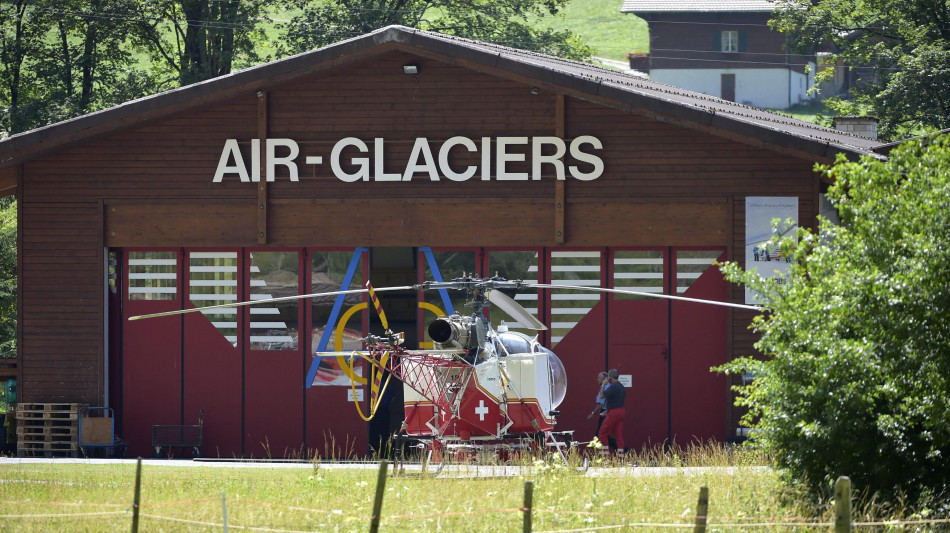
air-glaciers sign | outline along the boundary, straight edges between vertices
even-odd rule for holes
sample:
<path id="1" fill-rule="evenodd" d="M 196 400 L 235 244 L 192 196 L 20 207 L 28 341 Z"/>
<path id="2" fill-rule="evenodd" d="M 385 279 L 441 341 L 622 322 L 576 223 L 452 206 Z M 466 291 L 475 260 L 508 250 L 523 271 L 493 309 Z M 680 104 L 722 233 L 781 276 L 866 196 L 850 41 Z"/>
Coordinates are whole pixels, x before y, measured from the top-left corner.
<path id="1" fill-rule="evenodd" d="M 455 135 L 434 148 L 426 137 L 417 137 L 401 172 L 385 171 L 385 138 L 374 138 L 371 146 L 359 138 L 347 137 L 336 142 L 328 155 L 330 170 L 335 177 L 344 182 L 372 181 L 381 182 L 407 182 L 416 179 L 461 182 L 471 179 L 505 181 L 541 180 L 543 171 L 561 181 L 568 176 L 581 181 L 591 181 L 601 176 L 604 170 L 604 160 L 596 153 L 604 147 L 599 139 L 592 136 L 579 136 L 568 142 L 561 138 L 549 136 L 527 137 L 483 137 L 477 140 Z M 290 181 L 299 181 L 300 146 L 290 138 L 267 138 L 250 140 L 250 161 L 246 163 L 237 139 L 227 139 L 222 151 L 213 180 L 220 183 L 228 179 L 238 179 L 242 182 L 261 182 L 261 159 L 263 155 L 264 180 L 274 182 L 279 167 L 286 168 Z M 304 165 L 318 167 L 326 165 L 324 155 L 306 155 L 301 159 Z M 465 153 L 473 164 L 450 164 L 450 156 Z M 565 155 L 579 165 L 564 164 Z"/>

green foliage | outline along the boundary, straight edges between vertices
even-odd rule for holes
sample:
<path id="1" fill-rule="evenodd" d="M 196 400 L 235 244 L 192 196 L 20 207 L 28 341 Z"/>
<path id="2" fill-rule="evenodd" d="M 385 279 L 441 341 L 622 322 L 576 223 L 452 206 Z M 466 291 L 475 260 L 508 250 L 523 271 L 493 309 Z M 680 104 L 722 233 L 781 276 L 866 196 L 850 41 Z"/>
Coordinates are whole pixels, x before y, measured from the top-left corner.
<path id="1" fill-rule="evenodd" d="M 132 57 L 129 45 L 137 27 L 132 23 L 137 12 L 138 0 L 17 0 L 0 4 L 3 24 L 0 28 L 0 102 L 6 110 L 0 118 L 0 132 L 12 134 L 115 105 L 157 91 L 155 82 L 130 68 Z"/>
<path id="2" fill-rule="evenodd" d="M 851 89 L 852 101 L 832 98 L 830 102 L 842 115 L 868 110 L 881 119 L 879 132 L 882 138 L 898 138 L 914 132 L 950 128 L 950 0 L 925 0 L 910 2 L 899 0 L 820 0 L 814 1 L 780 0 L 770 25 L 775 29 L 793 34 L 794 48 L 800 52 L 833 49 L 835 54 L 849 69 L 859 71 L 860 79 Z"/>
<path id="3" fill-rule="evenodd" d="M 371 2 L 352 0 L 327 0 L 323 2 L 308 0 L 285 0 L 287 8 L 298 14 L 287 23 L 278 26 L 286 33 L 286 46 L 279 49 L 282 54 L 302 52 L 338 41 L 358 36 L 383 27 L 396 24 L 509 46 L 574 59 L 588 59 L 593 51 L 568 29 L 560 30 L 541 27 L 531 22 L 542 16 L 556 15 L 570 0 L 378 0 Z"/>
<path id="4" fill-rule="evenodd" d="M 0 357 L 16 357 L 17 351 L 17 203 L 13 196 L 0 199 Z"/>
<path id="5" fill-rule="evenodd" d="M 859 489 L 866 488 L 893 500 L 902 496 L 917 498 L 950 489 L 950 321 L 950 182 L 950 142 L 945 135 L 927 144 L 912 141 L 894 151 L 886 163 L 867 158 L 855 163 L 840 158 L 834 167 L 819 167 L 819 171 L 836 182 L 827 194 L 840 211 L 843 225 L 837 228 L 822 219 L 818 235 L 806 229 L 799 230 L 798 244 L 788 240 L 772 243 L 795 253 L 788 284 L 776 285 L 731 263 L 723 268 L 729 280 L 743 283 L 765 296 L 767 311 L 755 319 L 752 327 L 762 335 L 755 347 L 767 358 L 740 358 L 719 368 L 728 373 L 753 373 L 753 384 L 739 388 L 739 403 L 750 408 L 745 421 L 758 426 L 757 438 L 794 479 L 803 480 L 816 493 L 840 475 L 849 475 Z"/>

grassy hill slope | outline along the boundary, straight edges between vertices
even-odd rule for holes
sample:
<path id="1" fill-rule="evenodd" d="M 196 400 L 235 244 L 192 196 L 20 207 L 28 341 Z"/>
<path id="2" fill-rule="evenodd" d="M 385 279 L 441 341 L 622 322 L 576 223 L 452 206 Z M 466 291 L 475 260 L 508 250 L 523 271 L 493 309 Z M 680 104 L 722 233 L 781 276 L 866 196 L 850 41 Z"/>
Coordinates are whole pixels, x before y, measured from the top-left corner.
<path id="1" fill-rule="evenodd" d="M 622 0 L 573 0 L 561 14 L 547 17 L 539 21 L 539 25 L 555 29 L 569 29 L 581 36 L 584 41 L 597 49 L 596 56 L 614 60 L 624 60 L 626 53 L 631 51 L 644 52 L 649 51 L 649 36 L 646 22 L 634 15 L 621 13 Z"/>

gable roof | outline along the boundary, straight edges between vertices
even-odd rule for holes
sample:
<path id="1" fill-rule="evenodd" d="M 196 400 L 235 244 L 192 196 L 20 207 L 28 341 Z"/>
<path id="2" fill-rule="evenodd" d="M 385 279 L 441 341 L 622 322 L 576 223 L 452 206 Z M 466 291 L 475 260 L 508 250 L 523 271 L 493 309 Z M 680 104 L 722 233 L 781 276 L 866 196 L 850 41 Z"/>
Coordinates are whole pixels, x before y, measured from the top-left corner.
<path id="1" fill-rule="evenodd" d="M 626 13 L 660 13 L 683 12 L 772 12 L 775 8 L 775 3 L 770 0 L 624 0 L 620 11 Z"/>
<path id="2" fill-rule="evenodd" d="M 663 121 L 810 158 L 832 160 L 838 152 L 853 158 L 863 155 L 883 158 L 873 151 L 879 142 L 714 97 L 635 77 L 607 68 L 508 47 L 400 26 L 391 26 L 319 49 L 132 101 L 107 109 L 12 136 L 0 142 L 0 169 L 10 167 L 85 140 L 217 101 L 275 86 L 353 61 L 394 50 L 423 55 L 547 88 L 570 96 Z"/>

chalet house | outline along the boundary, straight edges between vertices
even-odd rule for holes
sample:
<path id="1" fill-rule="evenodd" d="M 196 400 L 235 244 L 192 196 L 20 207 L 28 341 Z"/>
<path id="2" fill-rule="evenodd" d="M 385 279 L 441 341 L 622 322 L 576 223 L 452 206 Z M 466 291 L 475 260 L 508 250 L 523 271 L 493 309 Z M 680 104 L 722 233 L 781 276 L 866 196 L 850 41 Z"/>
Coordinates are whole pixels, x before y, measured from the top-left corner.
<path id="1" fill-rule="evenodd" d="M 715 96 L 727 100 L 767 109 L 785 109 L 813 98 L 806 92 L 814 85 L 815 57 L 798 55 L 786 50 L 786 35 L 769 29 L 767 23 L 775 6 L 770 0 L 624 0 L 621 11 L 639 16 L 648 23 L 650 38 L 650 51 L 647 62 L 649 77 L 656 81 Z"/>
<path id="2" fill-rule="evenodd" d="M 744 304 L 744 291 L 724 281 L 715 261 L 747 261 L 749 247 L 777 216 L 815 227 L 822 182 L 813 165 L 868 155 L 881 143 L 721 99 L 580 62 L 394 25 L 342 42 L 0 140 L 0 190 L 18 198 L 20 299 L 17 380 L 20 403 L 78 403 L 114 408 L 117 432 L 133 455 L 152 454 L 152 426 L 192 424 L 204 412 L 204 456 L 365 455 L 402 426 L 406 398 L 397 386 L 386 416 L 363 422 L 351 403 L 371 394 L 315 353 L 360 347 L 360 338 L 379 330 L 379 321 L 362 295 L 328 297 L 135 321 L 131 317 L 230 302 L 362 287 L 403 286 L 476 272 L 548 284 L 617 289 Z M 537 338 L 563 361 L 569 384 L 556 425 L 586 442 L 596 428 L 586 417 L 593 404 L 596 371 L 616 367 L 628 384 L 625 440 L 636 449 L 665 442 L 724 441 L 740 432 L 729 379 L 709 368 L 755 351 L 748 326 L 757 311 L 673 299 L 546 289 L 516 295 L 547 327 Z M 424 290 L 382 297 L 392 330 L 405 332 L 407 347 L 432 347 L 425 326 L 453 302 Z"/>

